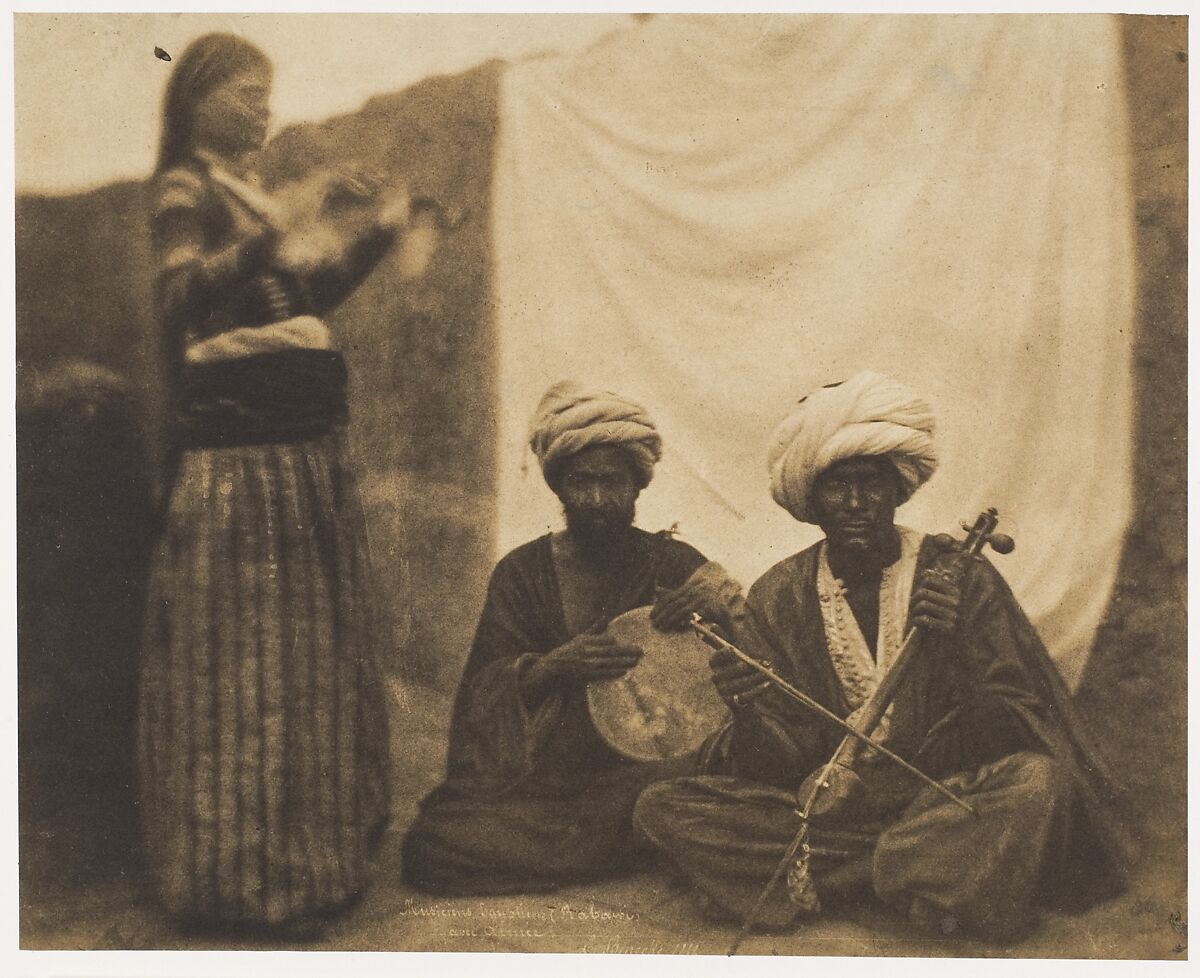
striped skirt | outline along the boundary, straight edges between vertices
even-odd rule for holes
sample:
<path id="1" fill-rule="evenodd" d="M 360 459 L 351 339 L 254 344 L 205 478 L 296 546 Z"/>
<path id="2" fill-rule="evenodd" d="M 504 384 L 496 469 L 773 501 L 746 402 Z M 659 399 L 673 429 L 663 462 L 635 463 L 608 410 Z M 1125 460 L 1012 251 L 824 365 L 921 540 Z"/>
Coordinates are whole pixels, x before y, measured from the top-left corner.
<path id="1" fill-rule="evenodd" d="M 141 675 L 138 754 L 141 806 L 148 854 L 168 910 L 179 917 L 247 924 L 277 924 L 328 913 L 351 901 L 364 885 L 364 864 L 387 819 L 387 738 L 384 691 L 374 650 L 365 525 L 340 433 L 300 443 L 189 450 L 183 455 L 151 581 Z"/>

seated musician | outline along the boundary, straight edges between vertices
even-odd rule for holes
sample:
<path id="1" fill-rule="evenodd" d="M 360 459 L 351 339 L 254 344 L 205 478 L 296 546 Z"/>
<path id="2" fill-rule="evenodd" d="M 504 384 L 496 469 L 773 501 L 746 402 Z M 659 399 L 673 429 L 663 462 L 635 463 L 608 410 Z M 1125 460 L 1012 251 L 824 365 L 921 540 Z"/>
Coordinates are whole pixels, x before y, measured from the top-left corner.
<path id="1" fill-rule="evenodd" d="M 652 623 L 665 631 L 686 627 L 691 611 L 708 612 L 737 593 L 739 587 L 695 549 L 665 533 L 652 534 L 634 527 L 635 500 L 649 482 L 661 452 L 660 436 L 644 409 L 612 393 L 586 390 L 568 381 L 550 388 L 535 414 L 530 441 L 548 484 L 564 505 L 566 529 L 536 538 L 503 557 L 494 571 L 452 715 L 447 780 L 426 798 L 404 844 L 404 881 L 414 887 L 447 895 L 545 891 L 565 882 L 621 873 L 655 852 L 635 839 L 631 812 L 641 789 L 656 781 L 695 770 L 695 755 L 683 762 L 640 763 L 626 760 L 604 742 L 591 722 L 586 699 L 587 683 L 621 676 L 639 661 L 641 649 L 620 644 L 602 631 L 607 622 L 633 608 L 653 605 Z"/>
<path id="2" fill-rule="evenodd" d="M 874 896 L 921 925 L 1002 940 L 1018 936 L 1034 923 L 1039 903 L 1061 909 L 1117 890 L 1121 876 L 1114 835 L 1101 807 L 1113 794 L 1076 717 L 1055 666 L 1003 579 L 984 558 L 950 553 L 949 542 L 894 524 L 894 512 L 935 470 L 934 420 L 926 401 L 884 376 L 867 373 L 811 393 L 776 431 L 768 454 L 773 497 L 799 521 L 820 525 L 826 539 L 778 563 L 752 587 L 742 608 L 716 621 L 736 647 L 771 666 L 782 678 L 851 723 L 864 708 L 901 648 L 907 627 L 918 626 L 923 640 L 874 738 L 971 804 L 977 818 L 870 747 L 854 767 L 866 790 L 810 820 L 807 859 L 803 848 L 755 914 L 759 926 L 778 930 L 830 904 Z M 830 760 L 844 733 L 725 649 L 713 655 L 714 683 L 733 711 L 730 723 L 705 746 L 704 775 L 650 787 L 639 800 L 634 820 L 698 888 L 712 916 L 745 919 L 800 829 L 801 783 Z"/>

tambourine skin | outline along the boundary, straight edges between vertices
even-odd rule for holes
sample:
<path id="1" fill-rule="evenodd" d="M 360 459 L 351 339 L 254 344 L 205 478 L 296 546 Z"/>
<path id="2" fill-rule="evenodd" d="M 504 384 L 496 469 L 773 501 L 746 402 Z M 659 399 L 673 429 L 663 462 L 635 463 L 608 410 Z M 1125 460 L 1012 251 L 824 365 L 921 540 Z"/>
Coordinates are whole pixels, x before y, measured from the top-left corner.
<path id="1" fill-rule="evenodd" d="M 606 632 L 621 642 L 642 647 L 644 656 L 632 670 L 616 680 L 593 683 L 586 690 L 592 722 L 603 739 L 617 752 L 634 761 L 668 760 L 684 757 L 698 749 L 728 718 L 728 711 L 712 683 L 708 662 L 712 651 L 691 631 L 661 632 L 650 623 L 650 607 L 640 607 L 611 621 Z"/>

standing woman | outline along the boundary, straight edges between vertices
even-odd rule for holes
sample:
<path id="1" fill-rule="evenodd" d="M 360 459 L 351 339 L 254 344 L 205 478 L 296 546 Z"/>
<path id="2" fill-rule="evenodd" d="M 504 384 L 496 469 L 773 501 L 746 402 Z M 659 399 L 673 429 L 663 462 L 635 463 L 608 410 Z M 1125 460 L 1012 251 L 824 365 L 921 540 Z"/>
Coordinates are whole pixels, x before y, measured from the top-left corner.
<path id="1" fill-rule="evenodd" d="M 195 41 L 179 58 L 167 91 L 153 210 L 159 314 L 172 354 L 174 470 L 163 534 L 152 575 L 140 691 L 139 768 L 141 803 L 148 854 L 166 906 L 174 916 L 193 923 L 278 926 L 303 935 L 360 894 L 367 859 L 387 820 L 385 707 L 371 621 L 365 528 L 355 485 L 345 460 L 346 371 L 320 315 L 339 304 L 388 250 L 407 207 L 388 203 L 339 260 L 297 271 L 279 259 L 280 228 L 287 222 L 277 203 L 257 186 L 247 167 L 265 140 L 272 69 L 264 53 L 235 35 L 213 34 Z"/>

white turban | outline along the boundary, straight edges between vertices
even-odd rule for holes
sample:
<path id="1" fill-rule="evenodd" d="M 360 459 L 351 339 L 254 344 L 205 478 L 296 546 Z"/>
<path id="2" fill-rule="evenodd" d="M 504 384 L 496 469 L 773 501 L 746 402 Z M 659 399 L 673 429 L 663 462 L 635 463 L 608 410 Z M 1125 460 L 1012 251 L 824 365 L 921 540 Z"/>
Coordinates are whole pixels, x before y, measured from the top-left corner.
<path id="1" fill-rule="evenodd" d="M 539 461 L 546 480 L 553 488 L 558 466 L 566 459 L 584 449 L 599 444 L 617 445 L 626 451 L 634 465 L 640 489 L 651 481 L 654 465 L 661 457 L 661 440 L 654 423 L 641 406 L 611 392 L 586 389 L 573 381 L 563 381 L 552 386 L 541 399 L 531 424 L 530 446 Z"/>
<path id="2" fill-rule="evenodd" d="M 880 374 L 865 371 L 840 384 L 821 388 L 802 398 L 796 410 L 776 428 L 767 453 L 773 499 L 800 522 L 815 523 L 808 499 L 815 479 L 834 462 L 857 456 L 887 456 L 895 466 L 901 482 L 901 502 L 906 501 L 934 472 L 938 463 L 932 438 L 935 422 L 930 405 L 908 388 Z"/>

